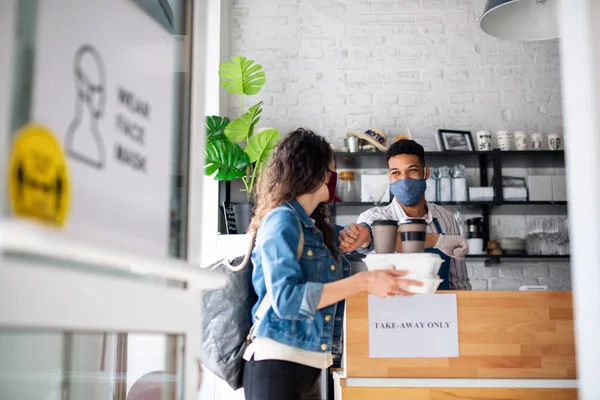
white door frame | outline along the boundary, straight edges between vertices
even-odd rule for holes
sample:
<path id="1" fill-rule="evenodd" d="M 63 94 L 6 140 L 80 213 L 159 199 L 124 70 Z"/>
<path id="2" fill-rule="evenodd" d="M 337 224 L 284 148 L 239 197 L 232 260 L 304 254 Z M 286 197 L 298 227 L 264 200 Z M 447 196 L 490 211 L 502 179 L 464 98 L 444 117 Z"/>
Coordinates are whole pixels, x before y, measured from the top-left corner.
<path id="1" fill-rule="evenodd" d="M 43 228 L 29 232 L 18 240 L 10 232 L 16 227 L 3 224 L 6 201 L 5 185 L 0 185 L 0 303 L 0 325 L 16 327 L 49 328 L 64 330 L 167 332 L 184 335 L 185 362 L 184 399 L 197 399 L 197 359 L 200 349 L 200 317 L 201 311 L 200 290 L 223 281 L 208 273 L 173 260 L 158 260 L 114 251 L 110 248 L 98 248 L 94 250 L 82 243 L 77 244 L 52 232 L 46 238 L 49 242 L 35 240 L 47 235 Z M 196 0 L 185 4 L 192 7 L 192 36 L 185 40 L 191 40 L 194 46 L 192 66 L 191 113 L 190 151 L 191 155 L 202 155 L 204 151 L 204 136 L 196 133 L 204 131 L 204 96 L 207 25 L 206 0 Z M 11 82 L 16 34 L 18 0 L 1 0 L 0 12 L 0 160 L 6 160 L 11 133 Z M 186 283 L 186 288 L 164 287 L 121 277 L 97 275 L 28 262 L 19 262 L 3 256 L 16 249 L 27 254 L 49 256 L 62 248 L 63 254 L 53 254 L 75 264 L 82 262 L 96 262 L 98 267 L 105 267 L 104 262 L 111 264 L 107 270 L 108 275 L 120 269 L 125 273 L 135 272 L 150 278 L 160 279 L 168 276 Z M 202 192 L 202 163 L 191 163 L 189 174 L 194 183 L 190 186 L 189 199 L 200 199 Z M 201 222 L 196 207 L 190 207 L 188 221 Z M 190 248 L 199 251 L 200 235 L 192 233 Z"/>
<path id="2" fill-rule="evenodd" d="M 203 48 L 194 47 L 195 64 L 202 63 L 204 68 L 203 85 L 204 92 L 197 95 L 203 96 L 204 104 L 203 113 L 196 107 L 192 108 L 193 112 L 192 116 L 193 120 L 190 157 L 190 184 L 188 232 L 188 253 L 190 262 L 199 262 L 203 265 L 208 265 L 219 256 L 215 250 L 218 245 L 217 240 L 219 216 L 219 205 L 218 200 L 219 188 L 218 183 L 211 178 L 204 175 L 204 149 L 205 145 L 204 120 L 206 115 L 220 115 L 225 116 L 227 112 L 227 96 L 220 86 L 218 74 L 219 64 L 230 57 L 229 51 L 230 19 L 230 0 L 206 0 L 206 10 L 204 26 L 206 42 Z M 195 39 L 196 44 L 200 39 Z M 197 189 L 202 186 L 202 190 Z"/>
<path id="3" fill-rule="evenodd" d="M 203 96 L 204 102 L 203 113 L 196 107 L 192 106 L 192 125 L 190 143 L 190 162 L 188 232 L 188 261 L 205 266 L 220 258 L 218 237 L 219 209 L 219 183 L 204 175 L 204 120 L 206 115 L 227 115 L 227 96 L 219 83 L 218 71 L 219 65 L 230 57 L 229 38 L 231 30 L 230 13 L 230 0 L 206 0 L 206 10 L 204 23 L 205 47 L 198 47 L 199 38 L 194 38 L 194 64 L 203 63 L 205 76 L 201 77 L 204 83 L 203 93 L 197 92 L 197 96 Z M 199 400 L 220 400 L 234 396 L 225 383 L 208 370 L 204 370 L 201 390 L 199 396 Z"/>
<path id="4" fill-rule="evenodd" d="M 574 304 L 579 400 L 596 400 L 600 394 L 600 382 L 597 363 L 600 358 L 600 275 L 600 209 L 597 205 L 600 199 L 600 113 L 600 3 L 596 0 L 560 0 L 559 16 L 561 40 L 560 45 L 563 103 L 566 150 L 566 167 L 568 187 L 568 207 L 570 224 L 572 289 Z"/>
<path id="5" fill-rule="evenodd" d="M 179 260 L 154 258 L 79 241 L 59 235 L 54 229 L 22 221 L 0 221 L 0 327 L 51 329 L 63 331 L 122 332 L 166 333 L 184 335 L 184 399 L 188 400 L 197 398 L 197 358 L 200 353 L 201 315 L 201 290 L 218 287 L 224 283 L 224 277 L 187 264 Z M 29 259 L 15 258 L 12 254 L 26 255 Z M 179 282 L 170 285 L 165 282 Z"/>
<path id="6" fill-rule="evenodd" d="M 18 5 L 17 0 L 2 0 L 0 3 L 0 160 L 7 160 L 9 143 L 10 143 L 11 108 L 12 86 L 12 76 L 14 61 L 14 47 L 16 39 L 17 19 L 17 9 Z M 6 199 L 6 186 L 3 182 L 0 186 L 0 217 L 2 217 L 8 207 Z M 6 181 L 3 175 L 1 181 Z M 1 167 L 0 171 L 5 171 Z"/>

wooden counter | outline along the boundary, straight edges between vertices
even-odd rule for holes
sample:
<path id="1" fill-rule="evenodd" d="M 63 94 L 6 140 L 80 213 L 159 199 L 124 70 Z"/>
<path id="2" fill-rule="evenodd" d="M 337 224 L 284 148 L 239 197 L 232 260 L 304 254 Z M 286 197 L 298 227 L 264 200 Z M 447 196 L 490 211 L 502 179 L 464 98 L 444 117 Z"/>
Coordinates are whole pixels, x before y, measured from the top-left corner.
<path id="1" fill-rule="evenodd" d="M 439 399 L 577 399 L 575 386 L 576 372 L 571 292 L 522 292 L 466 291 L 457 293 L 459 344 L 459 358 L 369 358 L 367 295 L 359 295 L 347 300 L 345 342 L 345 369 L 343 378 L 339 379 L 344 400 L 376 398 Z"/>

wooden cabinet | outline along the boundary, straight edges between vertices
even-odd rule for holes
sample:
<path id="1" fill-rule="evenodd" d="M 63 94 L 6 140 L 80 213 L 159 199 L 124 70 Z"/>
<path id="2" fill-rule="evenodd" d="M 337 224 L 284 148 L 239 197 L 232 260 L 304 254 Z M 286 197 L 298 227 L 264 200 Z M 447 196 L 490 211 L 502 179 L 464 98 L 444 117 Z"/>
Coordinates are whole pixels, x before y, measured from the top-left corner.
<path id="1" fill-rule="evenodd" d="M 530 292 L 466 291 L 457 293 L 459 344 L 459 358 L 370 358 L 368 346 L 369 325 L 367 295 L 357 295 L 347 300 L 344 375 L 339 381 L 344 399 L 382 399 L 403 398 L 412 399 L 576 399 L 576 365 L 571 292 Z M 407 346 L 411 343 L 397 343 Z"/>

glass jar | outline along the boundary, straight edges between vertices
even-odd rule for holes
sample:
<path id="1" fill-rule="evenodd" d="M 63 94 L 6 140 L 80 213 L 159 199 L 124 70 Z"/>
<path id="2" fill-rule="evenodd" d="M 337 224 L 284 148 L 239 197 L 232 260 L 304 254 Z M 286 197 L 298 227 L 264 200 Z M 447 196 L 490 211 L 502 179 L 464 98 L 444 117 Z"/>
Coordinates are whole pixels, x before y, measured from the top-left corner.
<path id="1" fill-rule="evenodd" d="M 343 171 L 339 173 L 339 178 L 337 186 L 337 196 L 344 202 L 355 202 L 359 201 L 360 193 L 358 183 L 356 179 L 356 175 L 354 171 Z"/>

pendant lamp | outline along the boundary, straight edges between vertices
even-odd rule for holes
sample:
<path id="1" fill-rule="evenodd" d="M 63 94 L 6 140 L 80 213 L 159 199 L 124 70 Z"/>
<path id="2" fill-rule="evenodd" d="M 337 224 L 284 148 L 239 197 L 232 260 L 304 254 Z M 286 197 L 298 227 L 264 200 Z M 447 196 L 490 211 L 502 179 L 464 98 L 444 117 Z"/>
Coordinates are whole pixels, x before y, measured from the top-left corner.
<path id="1" fill-rule="evenodd" d="M 483 31 L 492 36 L 501 39 L 516 41 L 534 41 L 554 39 L 559 37 L 557 17 L 558 4 L 558 0 L 487 0 L 484 12 L 479 21 L 480 26 Z"/>

